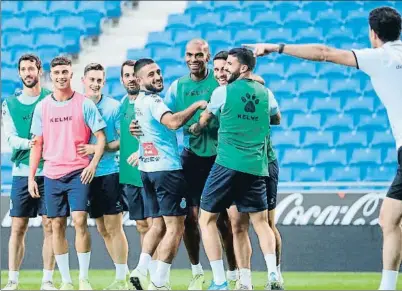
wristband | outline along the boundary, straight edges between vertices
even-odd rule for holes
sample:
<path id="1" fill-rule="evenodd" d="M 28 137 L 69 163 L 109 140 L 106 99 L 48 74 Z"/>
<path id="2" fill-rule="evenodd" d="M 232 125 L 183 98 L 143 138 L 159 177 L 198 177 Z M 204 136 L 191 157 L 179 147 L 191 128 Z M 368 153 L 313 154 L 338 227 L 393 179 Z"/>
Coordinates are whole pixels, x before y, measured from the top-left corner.
<path id="1" fill-rule="evenodd" d="M 285 44 L 281 43 L 280 45 L 279 43 L 279 48 L 278 53 L 281 54 L 282 54 L 285 46 Z"/>

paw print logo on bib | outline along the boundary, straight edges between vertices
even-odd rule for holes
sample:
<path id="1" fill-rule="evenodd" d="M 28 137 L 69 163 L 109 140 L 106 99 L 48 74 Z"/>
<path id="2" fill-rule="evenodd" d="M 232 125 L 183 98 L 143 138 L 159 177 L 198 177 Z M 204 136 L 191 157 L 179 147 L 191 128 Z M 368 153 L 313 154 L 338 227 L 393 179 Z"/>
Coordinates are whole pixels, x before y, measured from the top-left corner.
<path id="1" fill-rule="evenodd" d="M 242 96 L 241 99 L 245 105 L 244 110 L 246 111 L 244 112 L 254 113 L 256 110 L 255 104 L 256 105 L 260 104 L 259 103 L 259 99 L 254 95 L 256 94 L 249 95 L 251 94 L 247 93 L 246 96 Z"/>

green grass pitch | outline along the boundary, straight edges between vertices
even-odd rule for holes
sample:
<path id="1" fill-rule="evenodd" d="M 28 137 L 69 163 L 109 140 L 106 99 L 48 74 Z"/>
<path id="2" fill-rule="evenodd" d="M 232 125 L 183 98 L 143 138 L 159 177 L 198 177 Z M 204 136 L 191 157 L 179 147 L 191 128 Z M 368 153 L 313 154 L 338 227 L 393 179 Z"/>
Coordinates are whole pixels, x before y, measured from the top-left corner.
<path id="1" fill-rule="evenodd" d="M 285 279 L 285 288 L 288 290 L 378 290 L 381 273 L 352 273 L 330 272 L 285 272 L 283 275 Z M 89 270 L 90 281 L 94 289 L 101 290 L 108 286 L 114 280 L 114 270 Z M 39 290 L 42 276 L 42 271 L 35 271 L 23 270 L 20 274 L 20 289 L 25 290 Z M 172 270 L 171 277 L 172 289 L 179 290 L 186 290 L 191 277 L 191 270 Z M 263 289 L 266 282 L 266 273 L 260 272 L 253 272 L 253 281 L 254 289 L 259 290 Z M 6 284 L 8 271 L 1 271 L 1 281 L 2 287 Z M 78 285 L 77 281 L 78 273 L 75 269 L 72 273 L 72 277 L 74 281 L 74 285 L 78 290 Z M 211 279 L 211 274 L 208 270 L 206 273 L 206 281 L 204 287 L 206 290 Z M 54 279 L 57 288 L 61 282 L 59 273 L 56 270 Z M 400 276 L 397 289 L 402 290 L 402 276 Z"/>

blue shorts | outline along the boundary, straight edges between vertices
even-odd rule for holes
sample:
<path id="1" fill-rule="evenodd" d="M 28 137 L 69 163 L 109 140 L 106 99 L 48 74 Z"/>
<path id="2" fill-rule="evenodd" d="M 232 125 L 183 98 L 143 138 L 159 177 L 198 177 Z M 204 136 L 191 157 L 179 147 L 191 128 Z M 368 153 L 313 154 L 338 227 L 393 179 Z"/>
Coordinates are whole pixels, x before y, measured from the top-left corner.
<path id="1" fill-rule="evenodd" d="M 90 184 L 89 197 L 90 204 L 89 207 L 89 216 L 94 219 L 102 217 L 104 215 L 115 215 L 121 213 L 128 208 L 125 206 L 126 202 L 124 198 L 122 186 L 119 182 L 119 173 L 114 173 L 112 174 L 96 177 L 95 176 Z"/>
<path id="2" fill-rule="evenodd" d="M 189 186 L 188 197 L 188 206 L 191 207 L 193 206 L 198 207 L 200 206 L 200 200 L 202 192 L 209 174 L 217 156 L 207 157 L 201 157 L 197 155 L 188 149 L 184 148 L 181 155 L 181 159 L 183 170 L 184 175 L 188 186 Z"/>
<path id="3" fill-rule="evenodd" d="M 268 168 L 269 172 L 269 177 L 265 177 L 266 184 L 267 190 L 267 194 L 268 210 L 270 211 L 276 209 L 277 199 L 278 182 L 279 176 L 279 170 L 278 161 L 276 160 L 268 164 L 270 165 L 269 166 Z"/>
<path id="4" fill-rule="evenodd" d="M 80 175 L 84 169 L 80 169 L 72 172 L 58 179 L 51 179 L 47 177 L 44 178 L 45 198 L 48 215 L 49 218 L 60 217 L 67 217 L 70 215 L 70 211 L 88 211 L 89 201 L 89 184 L 82 184 Z"/>
<path id="5" fill-rule="evenodd" d="M 149 212 L 149 217 L 154 218 L 164 216 L 182 216 L 187 215 L 188 210 L 187 203 L 187 188 L 182 169 L 172 171 L 144 172 L 141 171 L 141 178 L 143 183 L 146 196 L 145 205 L 147 205 Z"/>
<path id="6" fill-rule="evenodd" d="M 146 196 L 144 188 L 128 184 L 123 185 L 123 192 L 128 205 L 129 217 L 130 220 L 143 220 L 150 217 L 148 207 L 146 207 L 145 202 Z"/>
<path id="7" fill-rule="evenodd" d="M 211 170 L 201 197 L 201 208 L 205 211 L 212 213 L 219 213 L 224 211 L 234 203 L 237 207 L 238 211 L 244 213 L 250 213 L 263 211 L 268 209 L 266 189 L 265 177 L 244 173 L 230 169 L 215 163 Z"/>
<path id="8" fill-rule="evenodd" d="M 36 177 L 35 179 L 37 183 L 40 196 L 40 198 L 32 198 L 28 191 L 28 177 L 18 176 L 14 176 L 12 179 L 12 185 L 10 199 L 10 217 L 26 217 L 33 218 L 38 216 L 36 215 L 47 215 L 46 204 L 45 206 L 44 183 L 44 177 Z"/>

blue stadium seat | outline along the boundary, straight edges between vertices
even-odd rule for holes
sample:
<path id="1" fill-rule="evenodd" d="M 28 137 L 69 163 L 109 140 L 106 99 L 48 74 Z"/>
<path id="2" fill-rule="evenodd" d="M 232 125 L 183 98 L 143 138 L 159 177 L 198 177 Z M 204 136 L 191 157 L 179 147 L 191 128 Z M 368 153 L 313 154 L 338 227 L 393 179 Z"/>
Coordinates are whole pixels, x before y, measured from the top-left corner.
<path id="1" fill-rule="evenodd" d="M 290 43 L 293 41 L 292 30 L 288 28 L 280 28 L 278 29 L 267 29 L 264 35 L 263 36 L 263 40 L 267 42 L 275 43 L 279 43 L 284 42 Z"/>
<path id="2" fill-rule="evenodd" d="M 210 12 L 211 13 L 203 14 L 197 14 L 195 17 L 193 24 L 195 29 L 200 29 L 205 32 L 210 30 L 214 30 L 221 26 L 221 18 L 222 18 L 220 13 L 216 13 Z"/>
<path id="3" fill-rule="evenodd" d="M 335 46 L 339 46 L 340 44 L 345 42 L 352 43 L 354 40 L 354 36 L 353 31 L 349 28 L 343 26 L 341 27 L 335 27 L 332 29 L 330 29 L 326 36 L 326 42 L 330 44 Z"/>
<path id="4" fill-rule="evenodd" d="M 56 31 L 55 26 L 56 21 L 55 17 L 47 16 L 42 16 L 38 17 L 33 17 L 29 22 L 29 28 L 31 32 L 31 33 L 35 34 L 48 33 L 53 33 Z"/>
<path id="5" fill-rule="evenodd" d="M 359 167 L 337 167 L 331 169 L 331 173 L 328 180 L 332 182 L 332 181 L 341 182 L 356 182 L 361 181 L 361 171 Z"/>
<path id="6" fill-rule="evenodd" d="M 313 130 L 317 130 L 321 128 L 321 115 L 319 114 L 295 114 L 293 117 L 293 121 L 291 127 L 293 129 Z"/>
<path id="7" fill-rule="evenodd" d="M 292 167 L 281 167 L 280 170 L 279 181 L 282 182 L 289 182 L 293 181 L 292 176 Z"/>
<path id="8" fill-rule="evenodd" d="M 7 48 L 12 50 L 14 51 L 19 49 L 20 50 L 30 50 L 32 47 L 34 38 L 32 34 L 20 34 L 18 35 L 14 35 L 7 37 Z"/>
<path id="9" fill-rule="evenodd" d="M 282 159 L 279 160 L 281 164 L 282 165 L 295 167 L 296 166 L 311 166 L 313 161 L 313 153 L 311 149 L 290 149 L 285 151 L 283 155 Z"/>
<path id="10" fill-rule="evenodd" d="M 289 79 L 294 79 L 307 78 L 311 79 L 311 78 L 316 76 L 316 66 L 314 63 L 310 62 L 304 62 L 300 63 L 291 63 L 288 68 L 286 72 L 286 78 Z"/>
<path id="11" fill-rule="evenodd" d="M 261 35 L 262 37 L 261 31 L 249 28 L 250 29 L 240 30 L 235 34 L 234 41 L 237 47 L 243 44 L 261 42 L 262 38 Z"/>
<path id="12" fill-rule="evenodd" d="M 360 96 L 360 84 L 359 80 L 353 79 L 339 79 L 335 80 L 330 81 L 330 88 L 331 96 L 335 97 L 339 97 L 345 100 L 346 100 L 353 97 Z"/>
<path id="13" fill-rule="evenodd" d="M 110 66 L 106 68 L 106 81 L 108 82 L 112 82 L 116 81 L 117 83 L 120 79 L 121 75 L 121 67 L 119 66 Z"/>
<path id="14" fill-rule="evenodd" d="M 331 97 L 323 98 L 317 97 L 319 98 L 314 98 L 313 102 L 312 103 L 311 109 L 314 114 L 316 112 L 328 114 L 333 114 L 340 113 L 341 111 L 341 103 L 340 98 Z"/>
<path id="15" fill-rule="evenodd" d="M 85 30 L 85 21 L 84 17 L 80 16 L 69 16 L 67 17 L 62 17 L 58 18 L 57 23 L 57 29 L 63 33 L 67 33 L 71 30 L 78 30 L 82 32 L 86 31 Z"/>
<path id="16" fill-rule="evenodd" d="M 99 18 L 104 17 L 106 14 L 105 6 L 104 1 L 78 1 L 77 4 L 77 12 L 82 15 L 84 16 L 88 13 L 93 13 L 95 12 L 99 14 Z"/>
<path id="17" fill-rule="evenodd" d="M 255 29 L 276 29 L 282 27 L 283 23 L 281 16 L 279 11 L 259 11 L 261 12 L 257 12 L 253 21 L 252 27 Z M 265 41 L 269 41 L 269 39 L 265 39 Z"/>
<path id="18" fill-rule="evenodd" d="M 346 67 L 328 63 L 318 64 L 318 77 L 320 78 L 335 79 L 345 79 L 349 77 L 350 73 L 350 69 Z"/>
<path id="19" fill-rule="evenodd" d="M 13 18 L 7 19 L 3 21 L 2 22 L 2 32 L 16 32 L 23 33 L 27 31 L 27 28 L 25 24 L 25 19 L 17 18 L 19 17 L 15 17 Z"/>
<path id="20" fill-rule="evenodd" d="M 334 141 L 333 132 L 329 131 L 306 131 L 303 144 L 303 147 L 308 148 L 314 148 L 333 147 L 334 143 Z"/>
<path id="21" fill-rule="evenodd" d="M 380 167 L 377 166 L 373 167 L 367 167 L 366 170 L 366 175 L 364 179 L 365 181 L 376 182 L 390 182 L 394 179 L 396 172 L 396 167 L 390 166 L 385 166 L 387 167 L 382 166 Z"/>
<path id="22" fill-rule="evenodd" d="M 1 53 L 1 57 L 2 65 L 4 64 L 5 66 L 13 68 L 16 64 L 16 62 L 12 55 L 11 51 L 5 51 Z"/>
<path id="23" fill-rule="evenodd" d="M 381 165 L 382 161 L 381 156 L 381 150 L 379 149 L 370 149 L 358 148 L 353 150 L 350 162 L 351 165 L 370 166 L 374 166 Z"/>
<path id="24" fill-rule="evenodd" d="M 256 68 L 255 73 L 261 75 L 265 75 L 272 80 L 273 78 L 280 79 L 284 76 L 284 65 L 279 63 L 275 63 L 271 62 L 272 63 L 264 64 L 265 63 L 259 64 L 257 60 L 257 64 Z"/>
<path id="25" fill-rule="evenodd" d="M 170 79 L 168 80 L 172 79 L 173 81 L 187 74 L 188 74 L 188 70 L 187 66 L 183 65 L 177 65 L 173 66 L 169 66 L 165 68 L 164 67 L 163 76 L 165 80 Z"/>
<path id="26" fill-rule="evenodd" d="M 1 84 L 1 96 L 2 100 L 7 97 L 13 94 L 15 91 L 17 84 L 16 82 L 2 79 Z"/>
<path id="27" fill-rule="evenodd" d="M 111 95 L 112 88 L 114 85 L 114 83 L 108 83 L 106 82 L 102 90 L 102 94 L 110 96 L 113 98 Z"/>
<path id="28" fill-rule="evenodd" d="M 240 6 L 240 1 L 214 1 L 210 2 L 213 4 L 213 10 L 216 12 L 225 13 L 229 13 L 235 11 L 240 11 L 242 8 L 241 4 Z"/>
<path id="29" fill-rule="evenodd" d="M 114 85 L 109 93 L 112 97 L 118 100 L 121 100 L 123 96 L 127 94 L 127 92 L 125 88 L 118 82 L 114 82 Z"/>
<path id="30" fill-rule="evenodd" d="M 329 167 L 344 166 L 347 164 L 347 151 L 344 149 L 328 149 L 322 148 L 324 149 L 319 149 L 315 158 L 314 163 L 317 166 L 325 166 Z"/>
<path id="31" fill-rule="evenodd" d="M 121 16 L 122 15 L 121 2 L 122 1 L 104 1 L 104 5 L 106 12 L 107 17 L 112 18 L 117 18 Z"/>
<path id="32" fill-rule="evenodd" d="M 323 33 L 323 29 L 320 27 L 315 27 L 311 26 L 307 28 L 301 28 L 297 26 L 298 27 L 295 27 L 296 32 L 295 33 L 295 38 L 298 43 L 318 43 L 323 41 L 324 40 Z"/>
<path id="33" fill-rule="evenodd" d="M 295 98 L 291 99 L 282 99 L 279 101 L 279 105 L 280 111 L 287 114 L 296 113 L 302 113 L 306 114 L 308 111 L 308 100 L 306 99 Z"/>
<path id="34" fill-rule="evenodd" d="M 358 10 L 361 8 L 363 9 L 362 1 L 335 1 L 333 2 L 332 3 L 332 9 L 341 11 L 342 15 L 342 18 L 345 19 L 350 11 L 353 11 Z"/>
<path id="35" fill-rule="evenodd" d="M 289 11 L 284 21 L 285 23 L 296 30 L 300 28 L 306 28 L 310 27 L 313 23 L 311 19 L 311 15 L 310 11 L 297 10 L 297 11 Z"/>
<path id="36" fill-rule="evenodd" d="M 386 130 L 388 131 L 375 131 L 373 135 L 373 137 L 370 144 L 371 147 L 375 148 L 394 147 L 395 145 L 395 140 L 390 130 Z"/>
<path id="37" fill-rule="evenodd" d="M 36 37 L 35 45 L 36 49 L 51 48 L 55 47 L 56 48 L 63 49 L 65 44 L 62 35 L 58 34 L 41 34 Z"/>
<path id="38" fill-rule="evenodd" d="M 187 6 L 185 10 L 185 14 L 196 15 L 206 14 L 207 13 L 211 11 L 212 9 L 211 1 L 187 1 Z"/>
<path id="39" fill-rule="evenodd" d="M 269 2 L 265 1 L 253 1 L 249 0 L 251 1 L 243 1 L 242 6 L 243 11 L 248 11 L 255 14 L 256 13 L 260 11 L 267 11 L 269 8 Z"/>
<path id="40" fill-rule="evenodd" d="M 173 41 L 172 32 L 170 31 L 161 31 L 159 32 L 152 32 L 148 33 L 148 37 L 147 42 L 145 46 L 145 48 L 149 48 L 151 49 L 155 48 L 170 47 L 173 45 Z"/>
<path id="41" fill-rule="evenodd" d="M 360 130 L 387 130 L 389 127 L 389 123 L 388 118 L 386 115 L 368 114 L 363 114 L 359 117 L 358 128 Z"/>
<path id="42" fill-rule="evenodd" d="M 192 22 L 191 15 L 187 14 L 170 14 L 168 17 L 168 21 L 167 25 L 166 30 L 187 30 L 192 28 Z"/>
<path id="43" fill-rule="evenodd" d="M 132 60 L 137 60 L 141 58 L 151 58 L 152 56 L 151 50 L 149 49 L 131 49 L 127 50 L 127 59 Z"/>
<path id="44" fill-rule="evenodd" d="M 365 11 L 369 12 L 374 9 L 379 7 L 386 6 L 396 7 L 396 3 L 399 3 L 396 1 L 363 1 L 363 6 Z"/>
<path id="45" fill-rule="evenodd" d="M 297 10 L 299 10 L 301 7 L 302 6 L 301 1 L 273 1 L 272 4 L 272 10 L 275 11 L 279 11 L 281 14 L 283 18 L 285 18 L 289 12 Z"/>
<path id="46" fill-rule="evenodd" d="M 227 30 L 212 30 L 208 32 L 207 32 L 205 36 L 206 41 L 212 46 L 228 46 L 232 45 L 232 39 L 230 35 Z"/>
<path id="47" fill-rule="evenodd" d="M 344 114 L 333 114 L 329 115 L 329 114 L 326 116 L 326 120 L 323 127 L 325 130 L 344 131 L 349 131 L 353 129 L 354 127 L 354 120 L 352 115 Z"/>
<path id="48" fill-rule="evenodd" d="M 174 40 L 175 45 L 181 46 L 185 46 L 188 41 L 194 38 L 201 38 L 202 36 L 202 31 L 200 30 L 188 30 L 184 31 L 180 31 L 180 33 L 176 33 Z"/>
<path id="49" fill-rule="evenodd" d="M 184 55 L 182 53 L 181 48 L 157 48 L 159 49 L 155 49 L 153 53 L 153 57 L 158 64 L 162 67 L 166 65 L 175 65 L 184 63 L 183 59 Z"/>
<path id="50" fill-rule="evenodd" d="M 273 146 L 279 150 L 298 147 L 300 146 L 300 132 L 298 131 L 290 131 L 276 130 L 271 133 Z"/>
<path id="51" fill-rule="evenodd" d="M 35 17 L 46 16 L 47 12 L 48 5 L 50 1 L 21 1 L 22 3 L 21 11 L 29 22 L 31 18 Z"/>
<path id="52" fill-rule="evenodd" d="M 226 29 L 229 28 L 236 31 L 240 29 L 244 29 L 249 28 L 247 27 L 251 25 L 251 13 L 249 12 L 228 12 L 227 14 L 226 12 L 222 22 L 222 26 Z M 219 0 L 215 3 L 220 2 Z M 226 1 L 221 1 L 224 2 Z"/>
<path id="53" fill-rule="evenodd" d="M 271 90 L 278 100 L 285 98 L 289 99 L 290 98 L 294 98 L 296 95 L 296 82 L 294 81 L 288 81 L 282 80 L 280 81 L 276 80 L 272 81 L 267 79 L 265 79 L 266 83 L 266 86 L 271 89 Z"/>
<path id="54" fill-rule="evenodd" d="M 393 148 L 388 148 L 388 150 L 386 152 L 385 159 L 384 157 L 383 164 L 385 165 L 389 165 L 396 166 L 397 164 L 397 152 L 395 148 L 396 147 L 391 147 Z"/>
<path id="55" fill-rule="evenodd" d="M 49 47 L 47 48 L 43 48 L 39 50 L 37 50 L 38 55 L 42 62 L 43 69 L 46 71 L 50 71 L 50 64 L 53 58 L 54 58 L 60 54 L 60 49 L 56 47 Z"/>
<path id="56" fill-rule="evenodd" d="M 77 14 L 84 17 L 85 21 L 85 31 L 86 29 L 85 35 L 90 36 L 96 36 L 100 34 L 101 32 L 101 28 L 100 24 L 101 18 L 101 13 L 96 11 L 85 11 L 85 13 Z"/>
<path id="57" fill-rule="evenodd" d="M 326 180 L 326 168 L 324 167 L 308 167 L 310 168 L 302 167 L 296 167 L 294 170 L 294 182 L 321 182 Z"/>
<path id="58" fill-rule="evenodd" d="M 18 74 L 18 70 L 15 68 L 2 68 L 2 73 L 1 80 L 2 82 L 7 81 L 13 82 L 15 83 L 20 82 L 20 79 Z"/>
<path id="59" fill-rule="evenodd" d="M 19 14 L 19 12 L 22 1 L 2 1 L 1 6 L 1 14 L 2 18 L 8 16 L 13 17 L 18 14 Z"/>
<path id="60" fill-rule="evenodd" d="M 357 37 L 360 35 L 360 31 L 361 27 L 369 25 L 368 24 L 368 17 L 369 13 L 367 11 L 361 10 L 354 10 L 349 12 L 347 17 L 345 21 L 345 25 L 349 27 L 350 27 L 353 32 L 355 37 Z"/>
<path id="61" fill-rule="evenodd" d="M 330 9 L 326 9 L 318 12 L 316 16 L 315 27 L 319 27 L 319 28 L 323 29 L 324 35 L 330 31 L 333 27 L 339 27 L 343 24 L 341 15 L 341 11 L 337 10 Z"/>
<path id="62" fill-rule="evenodd" d="M 329 3 L 329 1 L 301 1 L 301 5 L 302 5 L 301 9 L 305 11 L 311 11 L 312 15 L 311 15 L 313 19 L 316 19 L 320 12 L 327 11 L 329 10 L 331 6 Z"/>
<path id="63" fill-rule="evenodd" d="M 309 98 L 326 97 L 329 95 L 328 90 L 328 80 L 322 79 L 315 79 L 313 80 L 301 80 L 298 84 L 298 90 L 301 98 Z"/>
<path id="64" fill-rule="evenodd" d="M 367 140 L 367 133 L 363 131 L 354 131 L 350 132 L 341 132 L 339 133 L 339 137 L 336 146 L 339 148 L 344 148 L 349 149 L 359 147 L 366 147 L 368 143 Z"/>
<path id="65" fill-rule="evenodd" d="M 77 8 L 77 1 L 50 1 L 49 4 L 48 11 L 49 15 L 56 16 L 54 17 L 59 17 L 70 16 L 76 14 Z"/>
<path id="66" fill-rule="evenodd" d="M 346 113 L 357 114 L 368 114 L 373 113 L 374 109 L 374 99 L 371 97 L 361 97 L 363 96 L 356 98 L 347 99 L 344 108 L 343 108 Z"/>

